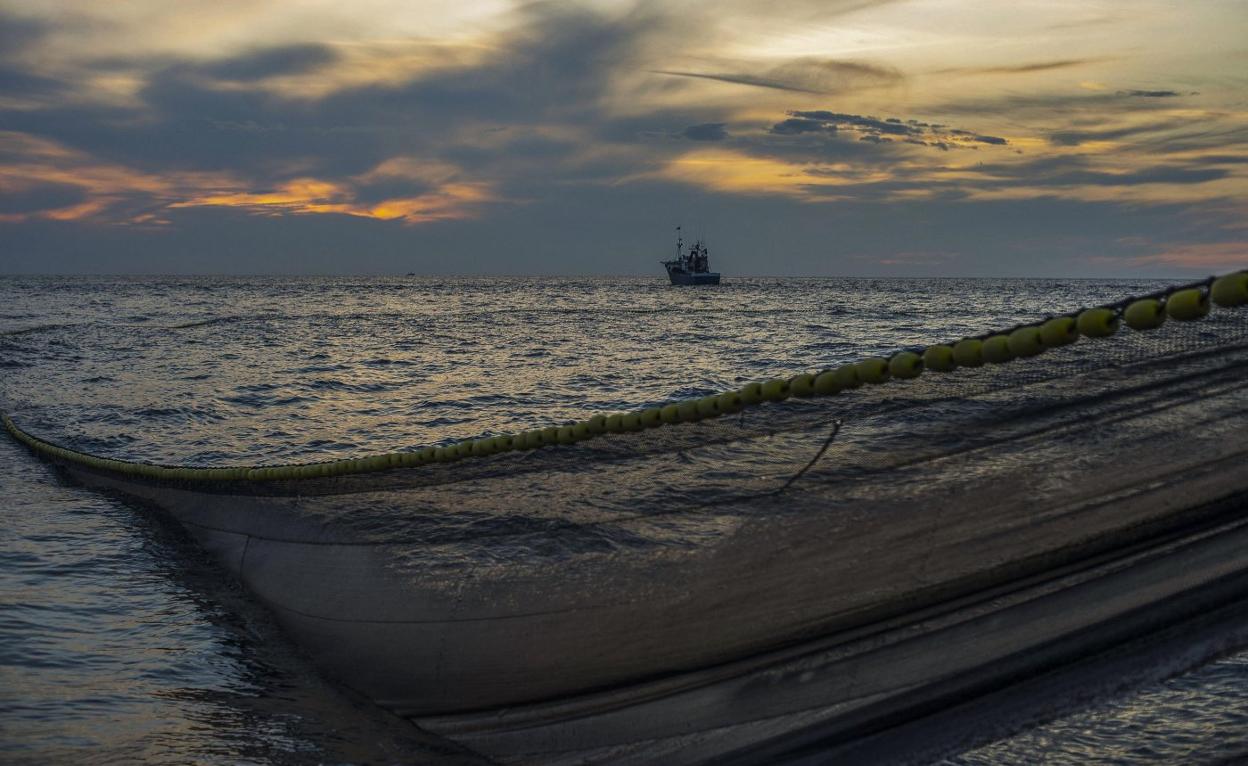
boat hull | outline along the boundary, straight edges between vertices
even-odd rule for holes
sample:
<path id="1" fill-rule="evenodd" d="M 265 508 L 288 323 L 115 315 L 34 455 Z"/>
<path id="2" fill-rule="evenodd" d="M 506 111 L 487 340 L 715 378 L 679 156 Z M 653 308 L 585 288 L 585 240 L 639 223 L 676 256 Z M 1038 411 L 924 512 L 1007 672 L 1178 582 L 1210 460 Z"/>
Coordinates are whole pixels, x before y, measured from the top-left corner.
<path id="1" fill-rule="evenodd" d="M 668 275 L 672 285 L 720 285 L 720 274 L 715 272 L 695 273 L 672 271 L 669 270 Z"/>

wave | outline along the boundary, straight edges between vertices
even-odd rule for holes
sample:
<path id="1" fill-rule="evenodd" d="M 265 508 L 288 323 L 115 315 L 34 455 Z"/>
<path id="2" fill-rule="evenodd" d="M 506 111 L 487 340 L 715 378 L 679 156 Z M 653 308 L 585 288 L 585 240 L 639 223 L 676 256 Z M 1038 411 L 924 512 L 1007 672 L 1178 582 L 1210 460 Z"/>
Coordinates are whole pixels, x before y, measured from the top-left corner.
<path id="1" fill-rule="evenodd" d="M 79 326 L 82 323 L 54 323 L 40 325 L 14 330 L 0 332 L 0 337 L 13 337 L 42 332 Z"/>

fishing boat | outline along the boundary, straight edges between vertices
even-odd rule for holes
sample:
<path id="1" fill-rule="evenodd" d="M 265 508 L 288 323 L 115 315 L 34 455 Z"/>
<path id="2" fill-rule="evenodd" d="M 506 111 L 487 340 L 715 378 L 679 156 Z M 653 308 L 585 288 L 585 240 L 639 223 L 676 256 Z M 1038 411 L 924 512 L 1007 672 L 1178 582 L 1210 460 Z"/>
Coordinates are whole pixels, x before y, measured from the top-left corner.
<path id="1" fill-rule="evenodd" d="M 699 238 L 685 251 L 681 231 L 681 227 L 677 227 L 676 258 L 662 262 L 667 272 L 672 285 L 720 285 L 720 273 L 709 271 L 709 253 L 705 242 Z"/>

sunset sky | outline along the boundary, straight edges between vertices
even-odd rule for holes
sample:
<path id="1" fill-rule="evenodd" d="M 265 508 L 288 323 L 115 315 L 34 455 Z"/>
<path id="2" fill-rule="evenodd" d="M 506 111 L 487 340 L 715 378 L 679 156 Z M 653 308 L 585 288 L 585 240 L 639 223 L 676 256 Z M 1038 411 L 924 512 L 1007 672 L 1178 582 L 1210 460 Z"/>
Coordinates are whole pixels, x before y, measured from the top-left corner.
<path id="1" fill-rule="evenodd" d="M 1248 264 L 1248 3 L 1232 0 L 1174 2 L 1102 0 L 876 0 L 524 3 L 501 0 L 179 0 L 0 0 L 0 273 L 183 273 L 661 274 L 677 224 L 708 237 L 714 266 L 729 275 L 1163 276 L 1213 273 Z"/>

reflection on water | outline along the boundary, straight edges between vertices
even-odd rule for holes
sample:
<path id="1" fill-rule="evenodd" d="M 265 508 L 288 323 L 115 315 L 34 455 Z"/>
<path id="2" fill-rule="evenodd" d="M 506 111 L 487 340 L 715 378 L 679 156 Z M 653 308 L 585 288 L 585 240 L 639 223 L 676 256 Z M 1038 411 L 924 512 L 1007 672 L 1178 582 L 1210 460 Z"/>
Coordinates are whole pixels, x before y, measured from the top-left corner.
<path id="1" fill-rule="evenodd" d="M 95 279 L 0 278 L 0 403 L 36 434 L 116 457 L 205 463 L 307 460 L 384 451 L 525 427 L 603 410 L 701 394 L 767 375 L 831 365 L 851 358 L 998 326 L 1151 287 L 1151 283 L 1063 282 L 1044 280 L 739 280 L 716 290 L 674 290 L 656 280 L 412 279 Z M 0 473 L 6 518 L 0 528 L 0 761 L 8 763 L 82 762 L 208 763 L 437 762 L 466 760 L 399 720 L 345 696 L 318 679 L 277 633 L 263 610 L 231 584 L 186 540 L 130 503 L 73 486 L 6 440 L 0 440 Z M 1231 756 L 1248 728 L 1248 657 L 1238 655 L 959 757 L 953 763 L 1084 763 L 1091 753 L 1115 763 L 1150 763 Z"/>

